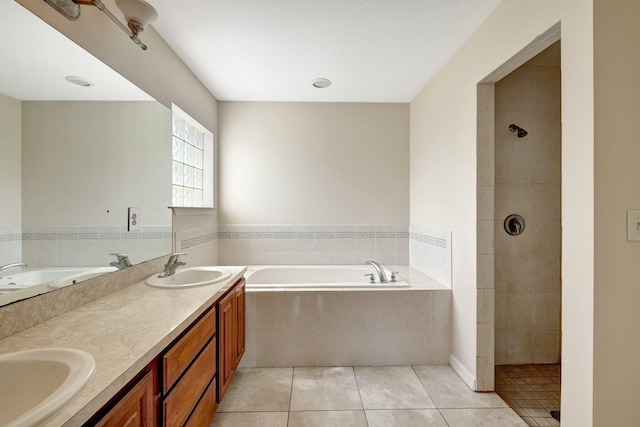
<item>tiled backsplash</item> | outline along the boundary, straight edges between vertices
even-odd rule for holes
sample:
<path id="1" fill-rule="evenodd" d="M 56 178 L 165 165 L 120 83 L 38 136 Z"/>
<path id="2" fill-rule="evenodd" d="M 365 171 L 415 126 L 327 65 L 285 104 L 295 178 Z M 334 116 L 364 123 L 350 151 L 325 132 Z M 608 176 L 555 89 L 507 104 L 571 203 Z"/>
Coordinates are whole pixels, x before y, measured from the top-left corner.
<path id="1" fill-rule="evenodd" d="M 223 225 L 218 227 L 219 263 L 223 265 L 246 265 L 277 264 L 288 265 L 311 264 L 361 264 L 368 260 L 373 260 L 388 265 L 408 265 L 447 286 L 451 286 L 451 231 L 436 228 L 401 225 Z"/>
<path id="2" fill-rule="evenodd" d="M 0 227 L 0 265 L 17 262 L 21 262 L 22 246 L 22 230 L 20 226 L 14 227 Z"/>
<path id="3" fill-rule="evenodd" d="M 452 284 L 451 231 L 438 228 L 412 225 L 410 228 L 410 254 L 409 265 L 413 268 L 431 277 L 444 285 L 451 287 Z"/>
<path id="4" fill-rule="evenodd" d="M 0 264 L 21 261 L 25 262 L 32 267 L 45 266 L 49 267 L 62 266 L 94 266 L 107 265 L 116 259 L 109 254 L 120 252 L 130 254 L 131 262 L 135 264 L 169 253 L 172 246 L 172 237 L 171 226 L 142 226 L 140 231 L 128 232 L 124 227 L 62 227 L 20 228 L 7 228 L 0 230 Z"/>
<path id="5" fill-rule="evenodd" d="M 409 231 L 407 225 L 225 225 L 219 227 L 220 263 L 225 265 L 266 264 L 361 264 L 368 260 L 375 260 L 381 263 L 407 265 L 409 261 Z"/>

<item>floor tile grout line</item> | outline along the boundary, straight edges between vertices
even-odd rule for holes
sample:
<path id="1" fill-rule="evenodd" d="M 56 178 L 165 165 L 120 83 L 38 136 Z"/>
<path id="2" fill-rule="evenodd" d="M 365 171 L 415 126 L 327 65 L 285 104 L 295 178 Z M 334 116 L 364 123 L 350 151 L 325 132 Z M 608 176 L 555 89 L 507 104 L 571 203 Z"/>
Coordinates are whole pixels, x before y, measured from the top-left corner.
<path id="1" fill-rule="evenodd" d="M 449 427 L 450 425 L 446 419 L 444 415 L 440 409 L 441 409 L 436 402 L 429 392 L 421 377 L 418 374 L 416 370 L 414 365 L 410 365 L 414 373 L 427 394 L 435 406 L 435 408 L 438 412 L 445 423 Z"/>
<path id="2" fill-rule="evenodd" d="M 291 408 L 293 395 L 293 388 L 295 379 L 295 375 L 296 367 L 292 367 L 292 373 L 290 390 L 289 397 L 289 404 L 287 414 L 287 427 L 289 424 L 291 412 Z"/>
<path id="3" fill-rule="evenodd" d="M 367 427 L 369 427 L 369 421 L 363 400 L 359 382 L 356 373 L 356 368 L 355 366 L 351 366 L 351 367 L 356 384 L 360 401 L 361 406 L 365 416 L 365 422 L 367 423 Z"/>

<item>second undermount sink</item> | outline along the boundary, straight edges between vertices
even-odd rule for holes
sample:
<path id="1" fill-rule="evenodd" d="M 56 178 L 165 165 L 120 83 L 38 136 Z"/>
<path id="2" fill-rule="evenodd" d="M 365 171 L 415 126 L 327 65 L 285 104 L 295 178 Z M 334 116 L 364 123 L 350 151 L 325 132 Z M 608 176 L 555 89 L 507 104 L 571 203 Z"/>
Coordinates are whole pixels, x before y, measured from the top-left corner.
<path id="1" fill-rule="evenodd" d="M 153 275 L 146 279 L 146 283 L 150 286 L 168 288 L 181 288 L 201 286 L 222 282 L 231 276 L 231 272 L 224 268 L 218 267 L 207 266 L 203 267 L 196 267 L 180 269 L 176 270 L 175 274 L 165 277 L 158 277 L 158 275 Z"/>
<path id="2" fill-rule="evenodd" d="M 91 380 L 95 372 L 95 359 L 90 354 L 78 349 L 66 348 L 44 348 L 4 354 L 0 354 L 0 425 L 10 427 L 38 425 L 61 408 L 80 392 Z"/>

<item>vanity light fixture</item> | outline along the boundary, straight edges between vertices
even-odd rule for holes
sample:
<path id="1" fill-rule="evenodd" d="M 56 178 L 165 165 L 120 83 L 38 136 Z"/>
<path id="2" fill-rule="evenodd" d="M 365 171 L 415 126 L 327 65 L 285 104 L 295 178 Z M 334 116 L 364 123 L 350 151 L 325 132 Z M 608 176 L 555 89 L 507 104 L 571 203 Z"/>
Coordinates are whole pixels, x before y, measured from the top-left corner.
<path id="1" fill-rule="evenodd" d="M 94 86 L 94 84 L 88 80 L 82 77 L 76 76 L 66 76 L 65 79 L 70 83 L 80 86 L 85 87 L 89 87 Z"/>
<path id="2" fill-rule="evenodd" d="M 134 43 L 138 44 L 144 51 L 148 47 L 139 39 L 139 35 L 149 23 L 157 19 L 158 15 L 156 11 L 150 4 L 143 0 L 115 0 L 116 4 L 123 14 L 127 22 L 127 25 L 123 24 L 120 20 L 109 11 L 101 0 L 43 0 L 70 20 L 75 20 L 79 18 L 80 14 L 80 9 L 79 5 L 93 5 L 104 13 L 125 32 L 127 33 Z"/>
<path id="3" fill-rule="evenodd" d="M 329 80 L 325 78 L 317 78 L 312 81 L 313 88 L 317 88 L 322 89 L 331 86 L 332 82 Z"/>

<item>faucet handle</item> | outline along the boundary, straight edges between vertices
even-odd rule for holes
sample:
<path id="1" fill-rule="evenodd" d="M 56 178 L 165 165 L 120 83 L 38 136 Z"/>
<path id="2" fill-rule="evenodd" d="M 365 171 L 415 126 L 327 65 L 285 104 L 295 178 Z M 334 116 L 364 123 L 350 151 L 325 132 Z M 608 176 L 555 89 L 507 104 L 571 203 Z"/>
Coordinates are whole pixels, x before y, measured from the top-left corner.
<path id="1" fill-rule="evenodd" d="M 169 264 L 174 263 L 178 261 L 179 256 L 184 255 L 189 255 L 186 253 L 177 253 L 177 252 L 169 255 L 168 265 Z"/>
<path id="2" fill-rule="evenodd" d="M 375 283 L 375 281 L 374 274 L 372 273 L 368 273 L 370 274 L 366 274 L 363 276 L 368 276 L 370 279 L 370 283 Z"/>
<path id="3" fill-rule="evenodd" d="M 392 271 L 390 277 L 390 281 L 392 282 L 396 282 L 397 280 L 397 275 L 400 273 L 398 272 Z"/>
<path id="4" fill-rule="evenodd" d="M 123 253 L 111 253 L 112 256 L 116 256 L 118 260 L 118 261 L 122 261 L 124 259 L 128 258 L 128 255 Z"/>

